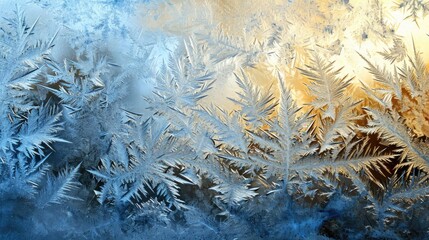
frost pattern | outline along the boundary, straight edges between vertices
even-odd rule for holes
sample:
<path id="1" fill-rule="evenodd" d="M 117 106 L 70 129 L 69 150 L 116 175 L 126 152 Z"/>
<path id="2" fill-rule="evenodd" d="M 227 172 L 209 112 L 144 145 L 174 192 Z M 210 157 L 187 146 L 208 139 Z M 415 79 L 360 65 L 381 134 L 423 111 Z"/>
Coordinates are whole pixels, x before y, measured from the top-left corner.
<path id="1" fill-rule="evenodd" d="M 34 1 L 22 5 L 48 10 L 67 30 L 57 27 L 52 37 L 38 33 L 41 17 L 29 24 L 20 5 L 14 7 L 14 17 L 7 17 L 0 25 L 0 82 L 0 200 L 0 237 L 15 239 L 37 237 L 107 239 L 114 238 L 185 239 L 191 235 L 204 239 L 256 239 L 375 238 L 391 239 L 428 237 L 427 210 L 429 151 L 427 140 L 429 136 L 428 85 L 429 71 L 415 43 L 410 49 L 385 18 L 383 2 L 370 0 L 372 10 L 352 1 L 334 1 L 317 4 L 299 0 L 275 4 L 275 10 L 263 3 L 264 11 L 256 12 L 249 8 L 249 19 L 237 15 L 236 20 L 245 24 L 246 34 L 236 34 L 236 29 L 212 24 L 220 4 L 205 5 L 204 14 L 194 11 L 197 1 L 80 1 L 64 1 L 55 4 L 49 1 Z M 342 60 L 349 48 L 346 44 L 352 42 L 362 43 L 383 43 L 372 55 L 367 51 L 353 51 L 353 59 L 359 59 L 372 80 L 359 79 Z M 416 24 L 424 18 L 428 5 L 422 1 L 400 1 L 397 6 L 406 11 Z M 132 20 L 139 10 L 147 13 L 148 26 L 136 34 Z M 235 15 L 237 5 L 231 2 L 222 7 L 221 17 Z M 184 26 L 178 15 L 186 13 L 196 26 Z M 149 27 L 150 17 L 167 23 L 163 26 Z M 318 17 L 299 25 L 310 11 Z M 63 49 L 65 53 L 59 57 L 52 52 Z M 281 19 L 284 13 L 290 14 L 290 20 Z M 353 27 L 345 28 L 346 24 L 354 21 Z M 270 79 L 270 84 L 257 84 Z M 344 230 L 334 229 L 339 223 Z M 160 16 L 167 11 L 172 16 Z M 32 230 L 25 233 L 22 226 Z"/>

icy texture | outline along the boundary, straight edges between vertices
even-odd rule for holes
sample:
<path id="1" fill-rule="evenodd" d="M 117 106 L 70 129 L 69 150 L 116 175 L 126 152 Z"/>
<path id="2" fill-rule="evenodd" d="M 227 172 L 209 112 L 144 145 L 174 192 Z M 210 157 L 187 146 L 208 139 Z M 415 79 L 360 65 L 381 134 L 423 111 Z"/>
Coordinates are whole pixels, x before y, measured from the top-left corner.
<path id="1" fill-rule="evenodd" d="M 120 0 L 61 0 L 53 1 L 20 0 L 13 2 L 1 1 L 0 44 L 0 239 L 406 239 L 429 239 L 428 202 L 429 138 L 429 79 L 427 37 L 429 3 L 425 1 L 310 1 L 306 0 L 284 1 Z"/>

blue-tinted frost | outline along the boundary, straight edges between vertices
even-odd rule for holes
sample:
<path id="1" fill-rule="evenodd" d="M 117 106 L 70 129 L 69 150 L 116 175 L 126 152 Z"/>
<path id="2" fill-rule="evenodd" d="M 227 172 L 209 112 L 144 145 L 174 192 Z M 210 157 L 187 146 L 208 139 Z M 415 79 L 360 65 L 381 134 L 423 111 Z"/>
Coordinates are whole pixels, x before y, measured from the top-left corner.
<path id="1" fill-rule="evenodd" d="M 280 27 L 273 22 L 264 30 L 256 15 L 247 23 L 246 32 L 234 35 L 213 23 L 215 8 L 203 3 L 196 9 L 195 1 L 87 0 L 20 0 L 13 3 L 1 1 L 0 40 L 0 239 L 378 239 L 428 238 L 427 208 L 429 152 L 427 136 L 414 134 L 405 120 L 411 102 L 417 108 L 427 103 L 428 71 L 416 48 L 407 51 L 397 38 L 392 38 L 400 50 L 381 53 L 389 64 L 395 64 L 393 70 L 376 66 L 368 56 L 362 56 L 370 72 L 382 87 L 375 89 L 362 85 L 369 98 L 364 101 L 351 98 L 347 93 L 352 78 L 323 52 L 304 50 L 309 66 L 294 67 L 299 55 L 292 25 Z M 301 74 L 307 82 L 303 87 L 313 101 L 302 107 L 287 79 L 292 74 Z M 259 86 L 250 72 L 260 65 L 266 66 L 275 81 L 269 89 Z M 404 0 L 398 7 L 409 11 L 415 22 L 419 13 L 426 13 L 428 3 Z M 278 18 L 295 2 L 290 1 L 276 8 Z M 349 1 L 331 1 L 336 6 L 353 11 Z M 234 13 L 233 5 L 225 4 L 223 16 Z M 260 39 L 252 38 L 258 30 L 264 33 Z M 336 28 L 330 25 L 326 34 L 333 34 Z M 229 105 L 224 105 L 220 99 L 228 99 Z M 341 54 L 341 49 L 330 54 Z"/>

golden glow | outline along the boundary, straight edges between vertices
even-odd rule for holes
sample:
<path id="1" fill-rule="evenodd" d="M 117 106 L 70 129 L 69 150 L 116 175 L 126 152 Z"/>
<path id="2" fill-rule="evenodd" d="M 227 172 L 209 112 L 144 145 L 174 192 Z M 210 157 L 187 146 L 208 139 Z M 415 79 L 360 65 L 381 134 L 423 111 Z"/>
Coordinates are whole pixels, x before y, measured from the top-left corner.
<path id="1" fill-rule="evenodd" d="M 375 63 L 385 64 L 389 71 L 393 65 L 387 63 L 379 53 L 392 48 L 395 38 L 400 37 L 408 50 L 408 54 L 412 54 L 413 39 L 417 49 L 422 52 L 424 62 L 429 63 L 429 30 L 429 17 L 418 19 L 418 25 L 411 19 L 405 19 L 407 14 L 395 8 L 395 1 L 389 0 L 336 0 L 322 1 L 318 0 L 272 1 L 250 0 L 218 0 L 214 1 L 202 0 L 173 0 L 174 9 L 167 4 L 162 5 L 157 10 L 157 17 L 153 19 L 155 13 L 143 16 L 140 20 L 150 28 L 162 30 L 179 36 L 188 36 L 194 33 L 206 33 L 210 30 L 218 28 L 225 34 L 230 37 L 243 39 L 245 47 L 251 48 L 254 41 L 264 42 L 272 34 L 273 24 L 282 29 L 277 36 L 281 39 L 279 45 L 270 49 L 274 54 L 264 56 L 259 59 L 254 68 L 244 68 L 245 72 L 249 74 L 249 78 L 263 88 L 267 89 L 272 86 L 271 90 L 277 95 L 277 71 L 281 72 L 296 101 L 300 105 L 310 102 L 305 84 L 309 81 L 302 76 L 297 68 L 301 68 L 308 64 L 309 51 L 316 51 L 325 58 L 335 61 L 336 68 L 343 67 L 342 74 L 354 77 L 353 85 L 349 89 L 348 94 L 359 99 L 364 97 L 360 82 L 373 86 L 373 78 L 365 67 L 366 63 L 358 54 L 362 54 Z M 223 74 L 214 87 L 214 92 L 206 102 L 212 102 L 215 97 L 216 103 L 227 107 L 226 97 L 233 97 L 236 90 L 233 74 Z M 225 63 L 218 72 L 227 72 L 232 68 L 230 63 Z"/>
<path id="2" fill-rule="evenodd" d="M 289 28 L 288 35 L 292 35 L 301 40 L 293 47 L 298 50 L 305 47 L 319 52 L 335 61 L 337 67 L 344 67 L 343 73 L 356 77 L 354 83 L 360 85 L 359 81 L 370 83 L 372 78 L 365 68 L 366 64 L 357 52 L 369 57 L 373 61 L 382 63 L 382 58 L 378 53 L 392 46 L 394 33 L 402 38 L 407 49 L 411 51 L 413 39 L 417 49 L 424 51 L 429 44 L 429 38 L 426 32 L 429 26 L 429 18 L 419 20 L 419 26 L 410 19 L 405 19 L 406 15 L 401 11 L 394 9 L 394 1 L 388 0 L 379 1 L 367 0 L 352 0 L 347 4 L 342 4 L 337 1 L 301 1 L 297 0 L 286 7 L 283 16 L 274 16 L 276 24 L 283 24 Z M 229 34 L 243 35 L 242 31 L 244 22 L 257 12 L 266 17 L 268 24 L 272 18 L 269 13 L 275 12 L 281 1 L 261 5 L 261 1 L 244 1 L 218 1 L 214 8 L 227 8 L 226 14 L 220 10 L 214 11 L 216 19 L 227 29 Z M 298 102 L 307 102 L 305 89 L 302 85 L 304 81 L 300 74 L 289 70 L 292 66 L 275 66 L 284 71 L 289 84 L 294 91 Z M 259 64 L 256 69 L 249 69 L 248 71 L 255 81 L 262 86 L 269 86 L 275 82 L 275 76 L 267 77 L 271 66 L 264 64 Z M 303 67 L 306 63 L 306 58 L 302 57 L 293 62 L 294 67 Z M 429 63 L 429 51 L 425 51 L 422 55 L 425 61 Z M 333 31 L 325 30 L 326 26 L 332 26 Z M 375 11 L 378 6 L 380 12 Z M 293 22 L 291 26 L 288 22 Z M 219 12 L 223 13 L 217 16 Z"/>

